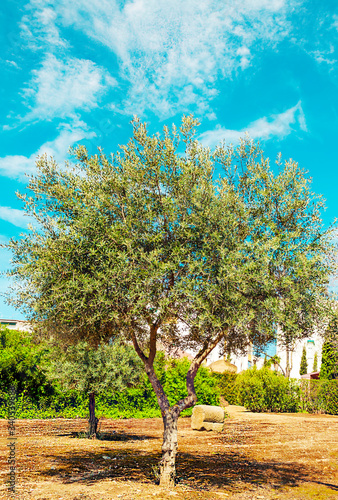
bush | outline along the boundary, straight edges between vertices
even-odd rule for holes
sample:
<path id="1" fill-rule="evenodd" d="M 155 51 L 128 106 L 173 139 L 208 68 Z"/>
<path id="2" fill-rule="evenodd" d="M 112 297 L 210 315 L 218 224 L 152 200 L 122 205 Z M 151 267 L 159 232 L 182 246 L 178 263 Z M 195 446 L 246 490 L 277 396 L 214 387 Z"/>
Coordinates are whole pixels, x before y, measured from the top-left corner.
<path id="1" fill-rule="evenodd" d="M 286 378 L 280 374 L 265 367 L 259 370 L 255 366 L 239 374 L 236 380 L 236 384 L 238 392 L 238 402 L 251 411 L 258 412 L 266 411 L 277 412 L 297 412 L 300 408 L 300 390 L 299 385 L 296 381 Z"/>
<path id="2" fill-rule="evenodd" d="M 338 380 L 303 380 L 300 382 L 301 388 L 301 395 L 302 409 L 311 413 L 324 413 L 336 415 L 338 414 Z"/>
<path id="3" fill-rule="evenodd" d="M 238 401 L 248 409 L 255 412 L 271 411 L 276 412 L 294 412 L 303 411 L 311 413 L 324 413 L 338 415 L 338 380 L 297 380 L 285 378 L 281 375 L 266 368 L 259 370 L 254 367 L 238 375 L 235 383 L 238 393 Z"/>
<path id="4" fill-rule="evenodd" d="M 325 408 L 325 413 L 334 415 L 338 415 L 338 380 L 332 380 L 323 382 L 322 390 L 322 394 L 321 396 L 324 402 Z"/>
<path id="5" fill-rule="evenodd" d="M 236 385 L 236 381 L 238 376 L 236 373 L 228 372 L 223 373 L 213 373 L 213 377 L 216 382 L 220 392 L 220 396 L 224 398 L 228 404 L 234 405 L 238 404 L 238 386 Z"/>
<path id="6" fill-rule="evenodd" d="M 0 328 L 0 391 L 8 391 L 10 386 L 15 387 L 18 393 L 23 393 L 28 394 L 31 399 L 36 402 L 42 397 L 53 394 L 54 388 L 47 378 L 45 372 L 40 365 L 46 353 L 46 347 L 41 343 L 36 343 L 32 334 L 28 332 L 22 331 L 10 330 L 6 328 Z"/>
<path id="7" fill-rule="evenodd" d="M 300 389 L 301 411 L 312 413 L 325 413 L 325 403 L 322 390 L 323 382 L 318 380 L 306 380 L 303 379 L 298 381 Z"/>

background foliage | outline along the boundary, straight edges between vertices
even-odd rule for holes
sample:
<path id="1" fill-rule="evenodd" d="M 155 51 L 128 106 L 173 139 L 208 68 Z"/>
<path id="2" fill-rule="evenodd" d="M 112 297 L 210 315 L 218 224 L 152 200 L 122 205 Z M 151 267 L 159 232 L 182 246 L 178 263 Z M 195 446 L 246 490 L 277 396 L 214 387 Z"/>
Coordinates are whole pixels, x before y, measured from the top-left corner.
<path id="1" fill-rule="evenodd" d="M 0 418 L 7 418 L 7 406 L 9 385 L 15 385 L 17 392 L 17 418 L 65 418 L 88 417 L 88 395 L 85 387 L 59 383 L 58 377 L 51 383 L 46 373 L 47 366 L 51 358 L 45 344 L 36 343 L 31 333 L 2 329 L 0 333 Z M 338 414 L 338 380 L 290 380 L 266 367 L 260 370 L 254 367 L 239 374 L 234 373 L 212 374 L 207 367 L 201 366 L 195 378 L 195 386 L 199 404 L 219 405 L 221 396 L 230 404 L 240 404 L 252 411 L 294 412 L 301 411 Z M 99 392 L 96 398 L 96 413 L 98 417 L 117 418 L 148 418 L 161 416 L 155 393 L 144 371 L 140 371 L 138 367 L 134 380 L 132 373 L 129 386 L 115 384 L 115 390 L 110 389 Z M 172 405 L 187 394 L 185 379 L 190 363 L 186 358 L 178 360 L 166 359 L 163 352 L 158 352 L 155 361 L 156 374 L 163 385 Z M 118 376 L 120 364 L 124 362 L 121 358 L 121 350 L 119 345 L 116 352 L 114 374 Z M 182 415 L 190 415 L 193 409 L 189 408 Z"/>
<path id="2" fill-rule="evenodd" d="M 19 394 L 27 394 L 32 400 L 36 402 L 41 398 L 54 393 L 55 389 L 46 376 L 46 371 L 40 366 L 47 353 L 46 345 L 35 342 L 32 334 L 28 332 L 12 330 L 5 328 L 0 328 L 0 391 L 8 391 L 10 386 L 13 385 Z"/>
<path id="3" fill-rule="evenodd" d="M 240 404 L 244 406 L 249 410 L 257 412 L 300 412 L 338 414 L 338 380 L 320 380 L 288 379 L 266 367 L 259 370 L 254 367 L 239 374 L 227 373 L 213 375 L 217 382 L 220 391 L 220 395 L 230 404 Z"/>
<path id="4" fill-rule="evenodd" d="M 155 393 L 146 374 L 142 372 L 136 385 L 113 391 L 100 392 L 96 398 L 96 413 L 97 417 L 116 418 L 139 418 L 162 417 L 157 401 Z M 85 391 L 77 389 L 63 389 L 61 385 L 55 380 L 51 393 L 36 399 L 27 391 L 22 392 L 18 391 L 17 400 L 17 418 L 53 418 L 62 417 L 67 418 L 88 417 L 88 396 Z M 185 358 L 178 360 L 166 360 L 162 352 L 158 352 L 155 361 L 155 369 L 159 378 L 168 392 L 169 401 L 172 405 L 178 400 L 185 396 L 187 392 L 185 378 L 190 365 L 189 360 Z M 219 391 L 216 381 L 208 369 L 202 365 L 197 374 L 195 380 L 196 393 L 198 398 L 198 404 L 204 404 L 219 405 Z M 8 389 L 2 387 L 0 393 L 0 418 L 7 418 L 7 409 Z M 191 414 L 193 409 L 189 408 L 182 413 L 183 416 Z"/>

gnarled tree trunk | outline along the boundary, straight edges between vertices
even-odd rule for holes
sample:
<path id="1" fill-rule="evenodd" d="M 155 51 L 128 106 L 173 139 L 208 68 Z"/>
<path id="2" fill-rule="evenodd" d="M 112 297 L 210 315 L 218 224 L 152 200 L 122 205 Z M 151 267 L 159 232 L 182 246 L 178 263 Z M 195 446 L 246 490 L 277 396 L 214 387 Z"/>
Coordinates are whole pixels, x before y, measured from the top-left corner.
<path id="1" fill-rule="evenodd" d="M 220 332 L 215 339 L 207 339 L 205 343 L 191 364 L 187 374 L 186 381 L 188 396 L 177 402 L 174 406 L 170 407 L 169 401 L 159 380 L 156 375 L 154 368 L 154 361 L 156 353 L 156 334 L 161 322 L 159 322 L 150 326 L 149 356 L 147 357 L 140 347 L 134 329 L 129 330 L 136 352 L 144 363 L 146 373 L 157 397 L 157 400 L 161 410 L 164 427 L 162 450 L 162 457 L 159 464 L 160 470 L 160 486 L 167 488 L 171 488 L 175 486 L 175 479 L 176 475 L 175 462 L 178 447 L 177 438 L 177 424 L 179 415 L 183 410 L 192 406 L 196 403 L 197 399 L 194 384 L 194 379 L 200 365 L 207 356 L 220 341 L 224 335 L 224 332 Z"/>
<path id="2" fill-rule="evenodd" d="M 177 412 L 168 410 L 163 416 L 164 431 L 162 449 L 162 457 L 160 463 L 160 485 L 166 488 L 170 488 L 174 487 L 176 475 L 175 462 L 178 447 L 177 438 L 177 426 L 178 416 Z"/>
<path id="3" fill-rule="evenodd" d="M 95 415 L 95 394 L 96 393 L 92 392 L 89 395 L 89 426 L 88 433 L 90 438 L 96 438 L 96 434 L 97 430 L 98 420 Z"/>

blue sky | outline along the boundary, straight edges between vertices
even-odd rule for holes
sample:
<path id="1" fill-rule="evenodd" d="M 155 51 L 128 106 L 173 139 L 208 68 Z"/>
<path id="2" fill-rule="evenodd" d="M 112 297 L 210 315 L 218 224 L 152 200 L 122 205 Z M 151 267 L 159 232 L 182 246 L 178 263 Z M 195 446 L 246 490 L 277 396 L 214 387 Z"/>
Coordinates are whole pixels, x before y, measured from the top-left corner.
<path id="1" fill-rule="evenodd" d="M 235 144 L 246 131 L 255 139 L 259 139 L 272 164 L 278 151 L 288 160 L 291 156 L 313 177 L 313 190 L 327 199 L 324 221 L 327 227 L 338 214 L 337 124 L 338 118 L 338 4 L 336 0 L 143 0 L 126 1 L 106 0 L 2 0 L 0 18 L 1 55 L 0 128 L 0 176 L 1 188 L 0 211 L 0 243 L 16 237 L 27 228 L 28 221 L 14 192 L 25 189 L 26 174 L 34 173 L 36 156 L 46 152 L 62 164 L 66 157 L 69 146 L 77 142 L 85 144 L 93 154 L 99 145 L 108 153 L 127 141 L 131 133 L 130 121 L 134 113 L 149 123 L 150 130 L 155 132 L 165 125 L 178 124 L 183 113 L 194 113 L 202 122 L 199 139 L 211 148 L 222 139 Z M 21 319 L 22 315 L 0 299 L 0 317 Z M 0 248 L 0 271 L 10 267 L 10 254 Z M 9 281 L 4 277 L 0 279 L 1 292 L 6 289 Z"/>

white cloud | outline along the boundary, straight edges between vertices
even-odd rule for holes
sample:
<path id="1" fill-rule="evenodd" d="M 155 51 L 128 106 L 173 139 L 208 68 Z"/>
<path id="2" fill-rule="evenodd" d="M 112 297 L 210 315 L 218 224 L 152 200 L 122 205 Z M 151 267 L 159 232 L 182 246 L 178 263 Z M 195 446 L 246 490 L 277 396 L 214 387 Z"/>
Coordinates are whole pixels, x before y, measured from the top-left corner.
<path id="1" fill-rule="evenodd" d="M 5 62 L 9 65 L 17 69 L 21 69 L 20 68 L 16 62 L 11 60 L 6 60 Z"/>
<path id="2" fill-rule="evenodd" d="M 28 224 L 33 222 L 33 219 L 31 217 L 27 216 L 23 210 L 15 209 L 8 207 L 4 206 L 0 206 L 0 219 L 4 220 L 18 227 L 23 228 L 27 228 Z"/>
<path id="3" fill-rule="evenodd" d="M 247 47 L 243 46 L 237 49 L 237 56 L 238 54 L 241 58 L 240 63 L 241 68 L 244 69 L 249 66 L 250 62 L 250 51 Z"/>
<path id="4" fill-rule="evenodd" d="M 120 66 L 120 75 L 130 86 L 125 100 L 120 104 L 112 103 L 112 109 L 124 113 L 131 114 L 136 112 L 140 114 L 147 109 L 164 118 L 186 110 L 193 105 L 198 114 L 210 112 L 209 102 L 215 97 L 216 82 L 219 77 L 231 77 L 235 72 L 244 70 L 248 67 L 257 52 L 266 46 L 273 46 L 287 35 L 290 28 L 287 14 L 298 0 L 234 0 L 230 2 L 185 0 L 133 0 L 121 3 L 116 0 L 84 0 L 80 1 L 59 0 L 53 4 L 54 17 L 47 16 L 48 20 L 57 30 L 72 27 L 111 50 L 118 58 Z M 51 5 L 50 0 L 31 0 L 32 6 L 42 12 Z M 48 42 L 51 26 L 45 37 Z M 29 26 L 29 15 L 24 22 Z"/>
<path id="5" fill-rule="evenodd" d="M 240 138 L 244 136 L 247 133 L 253 139 L 267 140 L 273 137 L 282 138 L 291 133 L 293 129 L 292 125 L 296 125 L 302 130 L 307 131 L 305 118 L 300 101 L 296 105 L 279 114 L 272 114 L 269 118 L 263 117 L 251 123 L 246 127 L 240 130 L 233 130 L 220 127 L 203 133 L 199 136 L 199 140 L 204 144 L 213 147 L 215 146 L 224 140 L 228 143 L 238 143 Z"/>
<path id="6" fill-rule="evenodd" d="M 325 50 L 316 50 L 309 53 L 315 58 L 315 59 L 317 63 L 322 64 L 320 63 L 325 63 L 329 65 L 335 65 L 337 61 L 338 60 L 334 59 L 332 55 L 333 55 L 335 51 L 334 47 L 331 43 L 329 47 L 329 48 Z"/>
<path id="7" fill-rule="evenodd" d="M 333 15 L 332 27 L 337 30 L 338 30 L 338 15 Z"/>
<path id="8" fill-rule="evenodd" d="M 73 116 L 76 109 L 88 110 L 97 106 L 97 101 L 102 94 L 109 87 L 116 86 L 116 81 L 109 75 L 107 71 L 99 67 L 92 61 L 68 57 L 63 60 L 58 59 L 52 54 L 48 54 L 45 59 L 40 69 L 32 71 L 33 77 L 28 87 L 25 89 L 24 94 L 28 101 L 33 99 L 34 104 L 31 110 L 24 118 L 25 121 L 37 119 L 52 119 L 56 117 L 62 117 Z"/>
<path id="9" fill-rule="evenodd" d="M 56 25 L 57 16 L 55 10 L 48 6 L 48 3 L 43 0 L 31 0 L 31 1 L 27 8 L 29 13 L 22 18 L 20 25 L 21 33 L 30 49 L 38 50 L 47 45 L 49 50 L 54 49 L 67 48 L 69 45 L 67 41 L 62 38 Z"/>
<path id="10" fill-rule="evenodd" d="M 7 156 L 0 159 L 0 175 L 3 175 L 23 181 L 27 180 L 25 174 L 31 174 L 35 172 L 35 164 L 37 156 L 41 155 L 45 153 L 49 156 L 53 156 L 57 162 L 63 162 L 67 155 L 69 147 L 78 141 L 95 137 L 95 132 L 89 130 L 86 124 L 80 121 L 68 124 L 61 124 L 59 128 L 60 132 L 58 136 L 53 141 L 49 141 L 45 143 L 34 153 L 28 157 L 20 155 Z"/>

